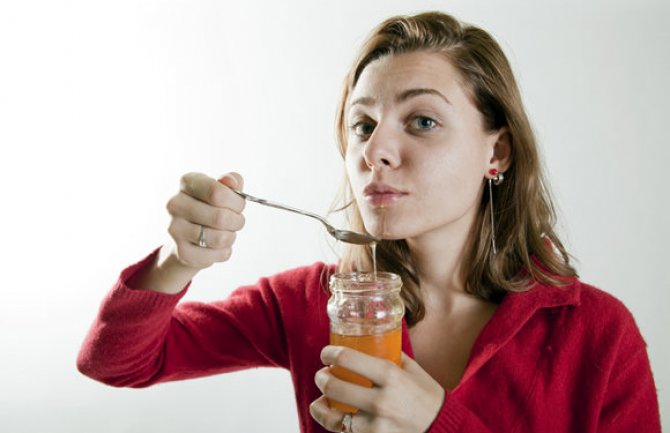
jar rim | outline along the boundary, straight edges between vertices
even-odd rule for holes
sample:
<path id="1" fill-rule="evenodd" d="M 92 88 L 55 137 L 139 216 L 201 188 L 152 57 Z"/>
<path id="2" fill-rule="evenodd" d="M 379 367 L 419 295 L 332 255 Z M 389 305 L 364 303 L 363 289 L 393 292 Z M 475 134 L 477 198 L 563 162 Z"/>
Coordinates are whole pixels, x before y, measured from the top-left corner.
<path id="1" fill-rule="evenodd" d="M 371 272 L 344 272 L 331 275 L 330 280 L 331 289 L 336 289 L 340 291 L 353 292 L 361 292 L 384 289 L 389 290 L 400 290 L 402 283 L 400 276 L 394 273 L 388 272 L 377 272 L 376 275 Z M 348 284 L 356 284 L 353 287 Z"/>

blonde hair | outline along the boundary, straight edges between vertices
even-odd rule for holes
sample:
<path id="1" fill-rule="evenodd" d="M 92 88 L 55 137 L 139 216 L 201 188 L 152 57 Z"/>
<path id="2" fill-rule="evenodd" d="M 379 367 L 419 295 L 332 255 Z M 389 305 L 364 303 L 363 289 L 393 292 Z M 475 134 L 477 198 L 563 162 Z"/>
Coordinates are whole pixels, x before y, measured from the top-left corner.
<path id="1" fill-rule="evenodd" d="M 347 144 L 346 103 L 364 68 L 375 60 L 385 56 L 417 51 L 443 53 L 460 73 L 463 85 L 482 116 L 485 130 L 492 131 L 507 127 L 512 149 L 511 164 L 501 185 L 494 187 L 494 208 L 497 254 L 492 253 L 489 195 L 483 193 L 477 218 L 470 234 L 470 241 L 465 253 L 462 270 L 466 292 L 497 303 L 506 292 L 528 290 L 535 280 L 554 285 L 562 285 L 568 277 L 576 277 L 576 271 L 570 264 L 570 257 L 555 232 L 556 214 L 543 175 L 535 138 L 524 110 L 521 97 L 509 63 L 498 43 L 485 31 L 474 26 L 461 23 L 448 14 L 429 12 L 411 16 L 396 16 L 383 21 L 367 39 L 345 80 L 336 122 L 340 154 L 345 157 Z M 382 240 L 377 247 L 378 269 L 399 274 L 403 281 L 402 295 L 406 306 L 406 320 L 411 327 L 426 315 L 417 274 L 406 240 Z M 345 172 L 343 185 L 331 211 L 344 211 L 351 230 L 364 231 L 363 221 Z M 346 245 L 343 252 L 339 271 L 366 270 L 371 269 L 371 252 L 369 248 Z"/>

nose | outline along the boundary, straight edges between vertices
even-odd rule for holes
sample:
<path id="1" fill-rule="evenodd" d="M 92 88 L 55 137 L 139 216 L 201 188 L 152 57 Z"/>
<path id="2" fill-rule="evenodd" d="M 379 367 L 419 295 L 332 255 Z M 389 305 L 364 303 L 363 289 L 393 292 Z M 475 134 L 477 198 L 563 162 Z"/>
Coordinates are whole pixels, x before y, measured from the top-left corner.
<path id="1" fill-rule="evenodd" d="M 397 142 L 398 138 L 390 127 L 380 122 L 375 128 L 373 132 L 368 139 L 363 152 L 364 160 L 367 167 L 373 170 L 391 169 L 399 166 L 400 162 L 399 147 Z"/>

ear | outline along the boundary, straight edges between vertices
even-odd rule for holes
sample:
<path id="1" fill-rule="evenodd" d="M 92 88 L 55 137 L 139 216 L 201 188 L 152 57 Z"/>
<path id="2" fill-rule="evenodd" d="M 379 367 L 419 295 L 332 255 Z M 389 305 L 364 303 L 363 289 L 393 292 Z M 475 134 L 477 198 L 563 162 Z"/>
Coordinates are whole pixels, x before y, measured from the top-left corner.
<path id="1" fill-rule="evenodd" d="M 512 138 L 508 128 L 504 127 L 491 134 L 492 156 L 487 167 L 487 172 L 491 169 L 495 169 L 499 172 L 506 172 L 512 163 Z"/>

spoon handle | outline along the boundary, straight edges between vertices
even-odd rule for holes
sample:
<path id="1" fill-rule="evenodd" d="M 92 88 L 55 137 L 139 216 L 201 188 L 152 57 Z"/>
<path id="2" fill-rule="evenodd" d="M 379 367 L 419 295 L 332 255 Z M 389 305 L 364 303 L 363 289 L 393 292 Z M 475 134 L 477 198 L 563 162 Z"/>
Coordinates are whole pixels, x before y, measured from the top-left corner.
<path id="1" fill-rule="evenodd" d="M 314 218 L 318 220 L 324 224 L 329 230 L 334 228 L 323 218 L 319 215 L 303 210 L 282 204 L 253 196 L 244 192 L 231 188 L 231 190 L 242 197 L 246 199 L 263 205 L 280 209 L 296 213 L 302 215 Z"/>

